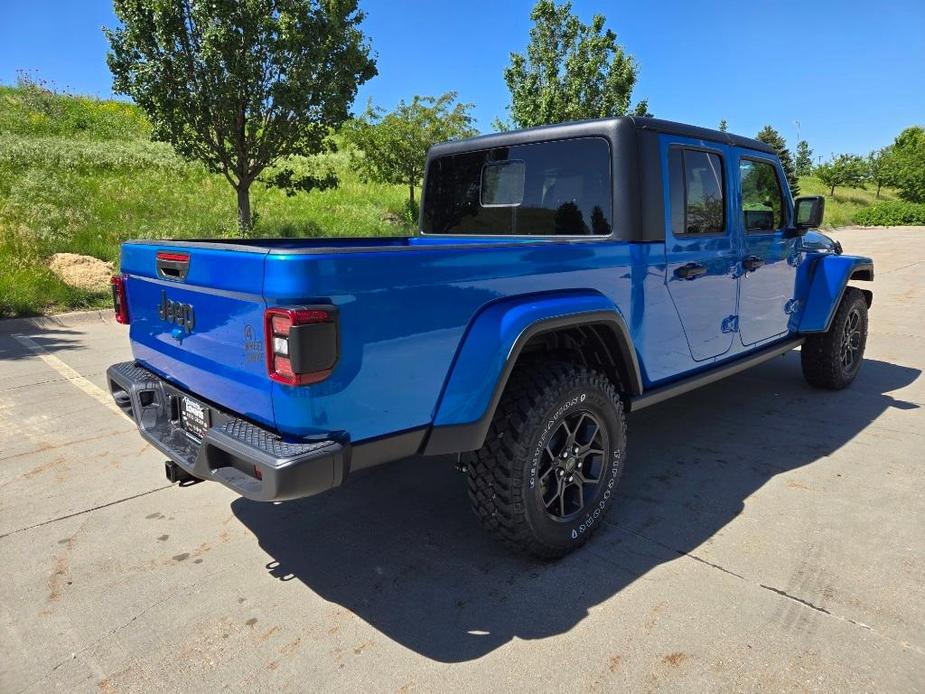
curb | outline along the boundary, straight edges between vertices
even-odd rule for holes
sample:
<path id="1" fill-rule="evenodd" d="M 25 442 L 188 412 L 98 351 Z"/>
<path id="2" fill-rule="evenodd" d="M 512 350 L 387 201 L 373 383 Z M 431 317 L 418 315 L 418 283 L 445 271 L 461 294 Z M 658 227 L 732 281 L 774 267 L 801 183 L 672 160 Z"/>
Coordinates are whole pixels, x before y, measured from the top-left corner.
<path id="1" fill-rule="evenodd" d="M 98 322 L 116 325 L 112 309 L 105 310 L 95 310 L 81 311 L 45 316 L 4 319 L 0 320 L 0 334 L 27 333 L 74 327 Z"/>

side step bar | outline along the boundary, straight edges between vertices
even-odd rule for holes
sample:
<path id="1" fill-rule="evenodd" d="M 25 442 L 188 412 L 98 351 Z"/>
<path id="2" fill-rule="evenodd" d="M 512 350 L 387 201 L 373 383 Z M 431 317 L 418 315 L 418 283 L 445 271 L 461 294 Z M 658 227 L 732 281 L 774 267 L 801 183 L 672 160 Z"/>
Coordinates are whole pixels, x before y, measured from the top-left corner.
<path id="1" fill-rule="evenodd" d="M 800 337 L 776 344 L 741 359 L 712 369 L 704 373 L 695 375 L 670 384 L 647 391 L 629 400 L 629 411 L 636 411 L 712 383 L 745 370 L 793 350 L 804 342 L 805 337 Z"/>

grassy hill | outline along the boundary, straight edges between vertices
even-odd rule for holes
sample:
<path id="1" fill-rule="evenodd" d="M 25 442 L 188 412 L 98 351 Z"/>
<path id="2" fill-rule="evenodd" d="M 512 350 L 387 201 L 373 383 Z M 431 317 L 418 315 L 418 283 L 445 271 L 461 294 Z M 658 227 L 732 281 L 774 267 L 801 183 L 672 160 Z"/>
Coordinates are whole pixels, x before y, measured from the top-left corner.
<path id="1" fill-rule="evenodd" d="M 876 203 L 899 200 L 895 190 L 885 188 L 881 190 L 879 200 L 876 196 L 876 187 L 860 188 L 836 187 L 834 198 L 828 196 L 829 188 L 814 176 L 799 178 L 800 195 L 826 195 L 826 205 L 824 227 L 831 228 L 850 225 L 855 223 L 854 217 L 859 211 Z"/>
<path id="2" fill-rule="evenodd" d="M 48 258 L 57 251 L 83 254 L 118 263 L 119 242 L 132 238 L 228 237 L 236 235 L 235 196 L 224 179 L 176 156 L 168 145 L 149 141 L 149 126 L 143 114 L 132 104 L 55 94 L 34 84 L 23 87 L 0 87 L 0 316 L 25 315 L 109 304 L 108 292 L 83 291 L 66 285 L 48 269 Z M 363 183 L 350 168 L 348 153 L 342 152 L 311 161 L 298 158 L 289 163 L 296 169 L 331 166 L 342 181 L 337 189 L 288 197 L 283 192 L 254 185 L 251 201 L 258 217 L 254 234 L 262 236 L 372 236 L 411 233 L 412 224 L 405 214 L 406 191 L 402 187 Z M 873 192 L 839 188 L 834 199 L 827 199 L 826 225 L 848 225 L 856 211 L 873 202 Z M 818 180 L 806 177 L 800 182 L 804 194 L 826 193 Z M 893 199 L 887 191 L 881 197 Z"/>
<path id="3" fill-rule="evenodd" d="M 149 127 L 141 111 L 129 104 L 53 94 L 35 87 L 25 88 L 0 87 L 0 316 L 22 315 L 108 304 L 108 294 L 78 290 L 61 282 L 47 267 L 47 260 L 54 252 L 73 252 L 117 262 L 120 242 L 131 238 L 178 238 L 236 236 L 235 194 L 222 177 L 208 173 L 202 166 L 179 159 L 168 145 L 148 141 Z M 341 152 L 311 161 L 299 158 L 290 163 L 297 169 L 331 166 L 342 181 L 337 189 L 287 197 L 284 192 L 254 184 L 251 203 L 259 216 L 254 233 L 263 236 L 347 236 L 402 235 L 413 229 L 404 212 L 407 192 L 403 187 L 363 183 L 351 169 L 347 153 Z"/>

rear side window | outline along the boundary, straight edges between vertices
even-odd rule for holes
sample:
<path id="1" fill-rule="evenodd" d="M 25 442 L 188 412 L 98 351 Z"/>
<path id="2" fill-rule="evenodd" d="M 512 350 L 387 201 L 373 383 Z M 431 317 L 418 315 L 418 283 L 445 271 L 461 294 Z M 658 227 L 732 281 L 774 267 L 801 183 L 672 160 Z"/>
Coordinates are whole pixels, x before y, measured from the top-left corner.
<path id="1" fill-rule="evenodd" d="M 673 147 L 669 153 L 669 185 L 671 200 L 672 231 L 675 236 L 724 233 L 726 227 L 725 218 L 725 192 L 722 159 L 717 153 Z"/>
<path id="2" fill-rule="evenodd" d="M 504 147 L 445 156 L 432 160 L 428 169 L 421 229 L 430 234 L 520 235 L 607 235 L 611 233 L 612 208 L 610 149 L 607 141 L 599 136 Z"/>
<path id="3" fill-rule="evenodd" d="M 743 223 L 747 232 L 774 231 L 783 227 L 783 195 L 775 167 L 768 162 L 748 159 L 741 159 L 740 166 Z"/>

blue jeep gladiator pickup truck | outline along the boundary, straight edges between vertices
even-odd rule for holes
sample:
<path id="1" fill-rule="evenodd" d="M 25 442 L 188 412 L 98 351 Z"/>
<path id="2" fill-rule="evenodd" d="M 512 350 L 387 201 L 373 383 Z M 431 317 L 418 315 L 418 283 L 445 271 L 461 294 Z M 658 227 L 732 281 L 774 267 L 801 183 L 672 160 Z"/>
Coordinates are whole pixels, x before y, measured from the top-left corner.
<path id="1" fill-rule="evenodd" d="M 128 241 L 122 247 L 121 274 L 112 280 L 117 319 L 129 325 L 134 361 L 111 366 L 107 376 L 116 402 L 136 422 L 143 437 L 167 456 L 170 480 L 217 480 L 249 499 L 271 501 L 307 496 L 340 485 L 357 470 L 414 455 L 461 454 L 474 510 L 485 528 L 512 547 L 544 557 L 558 557 L 585 542 L 611 506 L 626 458 L 626 415 L 800 347 L 803 373 L 812 385 L 839 390 L 854 380 L 863 359 L 872 292 L 848 286 L 849 280 L 873 280 L 872 260 L 841 254 L 841 247 L 812 229 L 822 222 L 822 198 L 792 198 L 778 158 L 766 144 L 730 134 L 653 119 L 626 117 L 550 126 L 434 145 L 428 153 L 419 233 L 411 238 L 292 239 L 221 241 Z"/>

